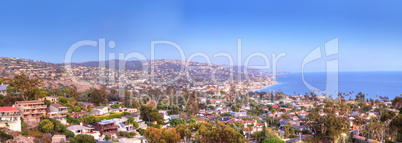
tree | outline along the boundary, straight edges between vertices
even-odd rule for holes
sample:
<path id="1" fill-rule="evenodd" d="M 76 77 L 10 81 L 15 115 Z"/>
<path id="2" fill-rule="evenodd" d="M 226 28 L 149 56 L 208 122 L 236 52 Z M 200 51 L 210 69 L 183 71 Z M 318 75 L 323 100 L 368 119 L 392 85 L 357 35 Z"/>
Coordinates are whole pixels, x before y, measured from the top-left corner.
<path id="1" fill-rule="evenodd" d="M 96 141 L 93 136 L 84 134 L 80 134 L 76 136 L 72 138 L 71 137 L 70 143 L 96 143 Z"/>
<path id="2" fill-rule="evenodd" d="M 186 127 L 186 125 L 180 124 L 176 126 L 176 131 L 180 133 L 181 140 L 182 138 L 184 141 L 185 142 L 191 142 L 192 134 L 191 129 L 188 129 L 191 127 Z"/>
<path id="3" fill-rule="evenodd" d="M 68 130 L 65 130 L 64 133 L 65 136 L 66 134 L 66 137 L 70 137 L 71 138 L 75 136 L 75 135 L 72 131 Z"/>
<path id="4" fill-rule="evenodd" d="M 52 131 L 54 127 L 53 123 L 50 121 L 46 119 L 47 120 L 44 120 L 40 122 L 38 128 L 39 126 L 39 129 L 43 132 L 47 132 L 45 133 Z"/>
<path id="5" fill-rule="evenodd" d="M 276 138 L 273 138 L 265 140 L 261 143 L 286 143 L 286 142 Z"/>
<path id="6" fill-rule="evenodd" d="M 134 122 L 133 125 L 134 128 L 138 129 L 139 127 L 139 126 L 138 122 Z"/>
<path id="7" fill-rule="evenodd" d="M 133 117 L 128 117 L 126 123 L 129 124 L 134 124 L 135 121 Z"/>
<path id="8" fill-rule="evenodd" d="M 221 142 L 219 143 L 226 142 L 245 142 L 245 139 L 243 135 L 238 132 L 234 131 L 232 127 L 230 125 L 226 125 L 218 121 L 217 122 L 214 126 L 208 123 L 203 123 L 199 124 L 198 130 L 196 132 L 194 136 L 194 142 Z"/>
<path id="9" fill-rule="evenodd" d="M 195 118 L 191 118 L 190 120 L 189 118 L 187 122 L 190 124 L 196 124 L 197 120 Z"/>
<path id="10" fill-rule="evenodd" d="M 283 119 L 290 119 L 290 115 L 287 113 L 285 113 L 281 115 Z"/>
<path id="11" fill-rule="evenodd" d="M 79 94 L 77 90 L 77 87 L 73 85 L 70 85 L 70 89 L 68 93 L 68 96 L 71 98 L 75 99 L 77 102 L 79 99 Z"/>
<path id="12" fill-rule="evenodd" d="M 148 127 L 144 135 L 144 136 L 147 140 L 150 143 L 175 143 L 180 141 L 181 140 L 180 133 L 176 132 L 175 128 L 168 129 L 164 128 L 165 129 L 159 129 L 152 127 Z"/>
<path id="13" fill-rule="evenodd" d="M 74 112 L 80 112 L 81 110 L 81 108 L 77 106 L 74 106 L 73 109 Z"/>
<path id="14" fill-rule="evenodd" d="M 278 139 L 280 138 L 278 134 L 270 130 L 267 130 L 265 126 L 265 124 L 262 131 L 260 131 L 256 132 L 251 135 L 251 137 L 255 138 L 257 141 L 258 142 L 262 142 L 264 140 L 272 138 L 276 138 Z"/>
<path id="15" fill-rule="evenodd" d="M 85 123 L 90 124 L 92 124 L 96 122 L 95 117 L 96 116 L 91 115 L 89 117 L 88 115 L 85 119 Z"/>
<path id="16" fill-rule="evenodd" d="M 355 126 L 358 130 L 356 131 L 358 131 L 357 135 L 359 135 L 359 131 L 361 126 L 367 123 L 367 120 L 363 118 L 358 117 L 360 116 L 355 116 L 355 119 L 353 121 L 355 125 Z"/>
<path id="17" fill-rule="evenodd" d="M 396 141 L 398 142 L 402 142 L 402 114 L 400 114 L 394 118 L 390 123 L 389 125 L 389 129 L 394 137 L 395 135 L 396 137 Z"/>
<path id="18" fill-rule="evenodd" d="M 41 78 L 37 77 L 36 77 L 33 79 L 28 79 L 28 78 L 25 74 L 21 73 L 23 74 L 17 75 L 15 76 L 10 83 L 10 91 L 13 91 L 11 92 L 16 93 L 24 99 L 22 100 L 28 100 L 29 95 L 32 95 L 32 91 L 35 91 L 32 89 L 36 89 L 39 87 L 43 85 L 43 81 Z M 39 94 L 34 94 L 35 97 L 33 98 L 37 99 L 39 98 Z M 29 93 L 30 91 L 31 93 L 31 94 Z M 36 91 L 38 91 L 37 89 Z"/>
<path id="19" fill-rule="evenodd" d="M 285 136 L 289 136 L 290 134 L 290 130 L 292 129 L 292 125 L 288 122 L 289 123 L 286 123 L 285 127 L 284 125 Z"/>
<path id="20" fill-rule="evenodd" d="M 107 93 L 106 86 L 102 86 L 98 89 L 93 87 L 89 90 L 91 91 L 90 94 L 91 99 L 92 103 L 96 106 L 100 106 L 98 105 L 103 104 L 107 102 L 107 98 L 106 97 Z"/>
<path id="21" fill-rule="evenodd" d="M 105 140 L 108 141 L 109 140 L 109 136 L 107 135 L 105 135 Z"/>
<path id="22" fill-rule="evenodd" d="M 184 119 L 180 118 L 175 118 L 171 120 L 170 123 L 171 126 L 175 127 L 180 124 L 186 125 L 186 121 Z"/>
<path id="23" fill-rule="evenodd" d="M 140 115 L 142 120 L 150 122 L 157 121 L 159 125 L 164 123 L 162 115 L 160 114 L 159 113 L 157 109 L 155 107 L 146 105 L 141 105 L 140 111 Z"/>

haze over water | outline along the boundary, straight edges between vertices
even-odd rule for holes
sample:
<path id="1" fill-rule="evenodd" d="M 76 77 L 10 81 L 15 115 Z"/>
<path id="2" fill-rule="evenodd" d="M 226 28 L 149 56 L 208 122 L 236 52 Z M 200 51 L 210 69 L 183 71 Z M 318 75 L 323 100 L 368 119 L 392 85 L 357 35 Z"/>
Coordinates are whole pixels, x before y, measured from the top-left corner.
<path id="1" fill-rule="evenodd" d="M 389 97 L 389 100 L 391 100 L 398 96 L 402 95 L 402 72 L 398 71 L 392 72 L 391 70 L 386 72 L 339 72 L 339 91 L 348 94 L 353 91 L 355 92 L 350 95 L 353 100 L 356 94 L 360 92 L 365 93 L 367 98 L 379 99 L 379 96 L 383 96 Z M 260 91 L 283 91 L 285 94 L 295 96 L 300 94 L 304 95 L 306 93 L 310 91 L 303 82 L 301 73 L 291 73 L 284 75 L 278 75 L 277 78 L 278 84 L 261 89 Z M 307 72 L 309 73 L 304 73 L 305 79 L 308 83 L 324 92 L 326 85 L 326 72 Z M 335 92 L 327 92 L 327 95 L 333 94 L 333 98 L 337 97 Z M 346 95 L 345 99 L 350 99 Z M 321 95 L 317 91 L 317 95 Z"/>

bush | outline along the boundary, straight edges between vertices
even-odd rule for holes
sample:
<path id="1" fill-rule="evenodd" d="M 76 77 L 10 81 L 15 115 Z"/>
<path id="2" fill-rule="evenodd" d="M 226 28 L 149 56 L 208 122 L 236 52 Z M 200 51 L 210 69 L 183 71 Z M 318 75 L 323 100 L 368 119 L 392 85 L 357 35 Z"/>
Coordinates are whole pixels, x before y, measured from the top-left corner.
<path id="1" fill-rule="evenodd" d="M 64 130 L 66 131 L 62 134 L 66 135 L 66 137 L 70 137 L 70 138 L 75 136 L 75 135 L 72 131 L 68 130 Z"/>
<path id="2" fill-rule="evenodd" d="M 96 143 L 96 141 L 93 136 L 84 134 L 80 134 L 76 136 L 72 138 L 71 137 L 70 143 Z"/>
<path id="3" fill-rule="evenodd" d="M 279 139 L 273 138 L 269 139 L 267 139 L 262 142 L 263 143 L 286 143 L 286 142 Z"/>
<path id="4" fill-rule="evenodd" d="M 136 130 L 141 134 L 139 135 L 143 136 L 145 134 L 146 130 L 141 128 L 141 129 Z"/>
<path id="5" fill-rule="evenodd" d="M 53 123 L 50 121 L 46 119 L 47 120 L 44 120 L 40 122 L 38 128 L 39 126 L 39 130 L 41 130 L 43 132 L 47 132 L 45 133 L 52 131 L 54 127 Z"/>
<path id="6" fill-rule="evenodd" d="M 0 135 L 1 141 L 6 141 L 10 139 L 14 139 L 15 138 L 11 135 L 4 133 L 6 132 L 0 131 Z"/>

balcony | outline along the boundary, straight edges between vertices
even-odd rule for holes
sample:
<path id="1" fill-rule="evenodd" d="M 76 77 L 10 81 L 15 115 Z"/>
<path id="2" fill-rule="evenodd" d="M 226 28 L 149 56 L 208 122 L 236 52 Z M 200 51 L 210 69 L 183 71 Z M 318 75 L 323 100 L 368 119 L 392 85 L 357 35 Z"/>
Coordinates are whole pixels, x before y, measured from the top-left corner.
<path id="1" fill-rule="evenodd" d="M 13 122 L 17 122 L 19 120 L 0 120 L 0 123 L 4 123 Z"/>
<path id="2" fill-rule="evenodd" d="M 47 106 L 45 105 L 38 105 L 34 106 L 19 106 L 24 108 L 22 109 L 32 109 L 43 108 L 47 108 Z"/>
<path id="3" fill-rule="evenodd" d="M 18 117 L 22 116 L 22 115 L 18 113 L 19 114 L 1 114 L 0 117 Z"/>

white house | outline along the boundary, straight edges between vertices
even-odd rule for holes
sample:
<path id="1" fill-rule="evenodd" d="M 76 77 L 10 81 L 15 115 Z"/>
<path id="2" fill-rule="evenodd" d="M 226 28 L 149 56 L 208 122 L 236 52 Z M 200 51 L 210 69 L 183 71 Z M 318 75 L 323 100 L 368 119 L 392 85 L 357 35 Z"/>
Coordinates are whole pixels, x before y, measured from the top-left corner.
<path id="1" fill-rule="evenodd" d="M 21 119 L 20 121 L 21 115 L 18 109 L 14 107 L 0 107 L 0 127 L 7 128 L 14 131 L 20 131 L 21 133 Z"/>
<path id="2" fill-rule="evenodd" d="M 100 136 L 100 132 L 99 131 L 95 131 L 93 127 L 83 126 L 82 127 L 82 123 L 81 125 L 75 125 L 67 127 L 68 130 L 72 131 L 75 135 L 82 134 L 90 135 L 94 137 L 96 141 L 97 140 L 98 140 Z"/>

